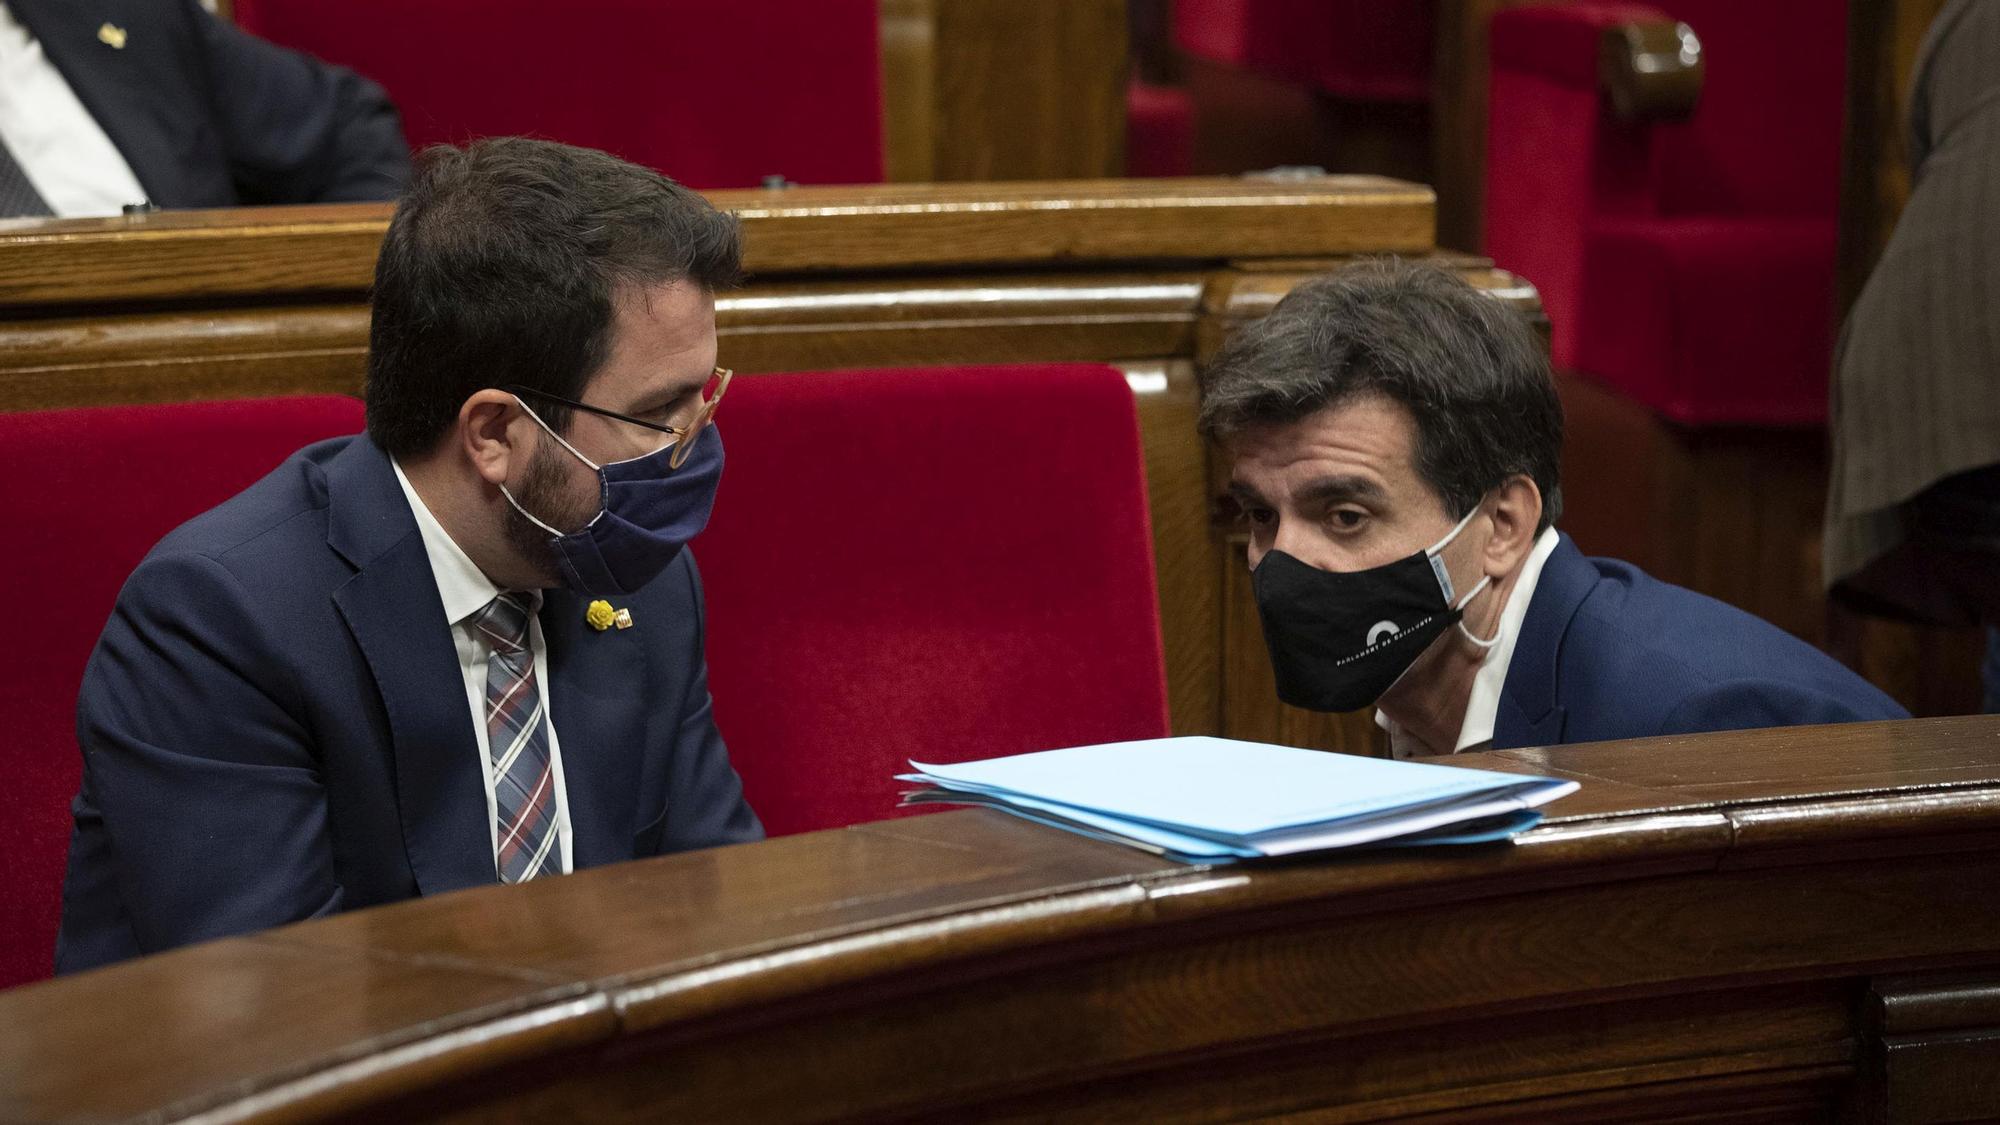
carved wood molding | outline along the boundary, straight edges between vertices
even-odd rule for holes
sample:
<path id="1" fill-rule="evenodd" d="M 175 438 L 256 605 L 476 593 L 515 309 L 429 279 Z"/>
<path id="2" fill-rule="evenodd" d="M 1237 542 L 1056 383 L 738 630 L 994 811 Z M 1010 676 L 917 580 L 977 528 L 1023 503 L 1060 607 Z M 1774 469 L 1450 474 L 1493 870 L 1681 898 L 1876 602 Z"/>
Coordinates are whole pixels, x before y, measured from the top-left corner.
<path id="1" fill-rule="evenodd" d="M 1583 787 L 1513 846 L 1392 852 L 1246 867 L 1187 868 L 983 811 L 946 813 L 670 857 L 401 904 L 209 944 L 0 995 L 0 1118 L 29 1121 L 217 1116 L 239 1121 L 318 1120 L 352 1114 L 473 1121 L 490 1115 L 755 1120 L 920 1118 L 1226 1120 L 1312 1114 L 1359 1122 L 1444 1112 L 1548 1120 L 1828 1117 L 1863 1096 L 1862 1036 L 1940 1043 L 1992 1025 L 2000 960 L 2000 898 L 1971 892 L 2000 880 L 2000 782 L 1990 752 L 2000 718 L 1772 730 L 1464 756 L 1457 763 L 1575 778 Z M 1931 1051 L 1922 1057 L 1930 1106 L 1971 1106 L 1988 1056 Z M 1883 979 L 1916 965 L 1932 971 L 1916 984 Z M 1855 1001 L 1871 986 L 1881 998 L 1872 1017 Z"/>
<path id="2" fill-rule="evenodd" d="M 1054 181 L 1016 184 L 915 184 L 718 191 L 708 197 L 743 222 L 746 268 L 754 275 L 1099 263 L 1145 260 L 1214 261 L 1253 255 L 1428 253 L 1431 243 L 1434 198 L 1428 188 L 1372 177 L 1333 176 L 1304 180 L 1227 179 Z M 0 221 L 0 310 L 142 301 L 231 299 L 264 302 L 283 295 L 360 294 L 372 281 L 374 257 L 391 212 L 387 205 L 368 204 L 189 212 L 88 220 Z"/>

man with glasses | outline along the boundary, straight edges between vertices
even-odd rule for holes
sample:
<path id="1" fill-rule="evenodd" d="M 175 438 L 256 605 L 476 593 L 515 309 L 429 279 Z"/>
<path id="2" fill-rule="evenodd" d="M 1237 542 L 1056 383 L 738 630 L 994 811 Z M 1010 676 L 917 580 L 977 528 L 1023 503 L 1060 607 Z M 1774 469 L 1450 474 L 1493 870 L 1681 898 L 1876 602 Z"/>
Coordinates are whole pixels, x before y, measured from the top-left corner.
<path id="1" fill-rule="evenodd" d="M 519 138 L 426 152 L 383 241 L 373 297 L 366 434 L 310 445 L 248 490 L 168 535 L 127 582 L 85 674 L 78 714 L 84 757 L 57 953 L 58 971 L 72 971 L 190 942 L 467 886 L 521 882 L 621 860 L 760 837 L 712 720 L 703 655 L 701 587 L 686 544 L 705 525 L 724 458 L 716 416 L 731 376 L 716 364 L 714 292 L 736 283 L 741 259 L 736 222 L 674 182 L 601 153 Z"/>

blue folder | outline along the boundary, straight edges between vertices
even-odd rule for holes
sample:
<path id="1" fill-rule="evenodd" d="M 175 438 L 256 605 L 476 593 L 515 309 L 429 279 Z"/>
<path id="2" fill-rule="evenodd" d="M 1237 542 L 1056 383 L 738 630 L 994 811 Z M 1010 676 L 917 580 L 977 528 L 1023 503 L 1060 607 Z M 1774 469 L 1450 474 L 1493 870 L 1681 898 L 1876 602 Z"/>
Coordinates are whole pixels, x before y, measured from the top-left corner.
<path id="1" fill-rule="evenodd" d="M 975 804 L 1188 862 L 1211 863 L 1365 845 L 1466 843 L 1506 838 L 1540 821 L 1538 807 L 1578 789 L 1574 781 L 1474 769 L 1385 760 L 1208 737 L 1186 737 L 1070 748 L 953 765 L 910 764 L 915 772 L 898 777 L 925 787 L 905 796 L 907 802 Z"/>

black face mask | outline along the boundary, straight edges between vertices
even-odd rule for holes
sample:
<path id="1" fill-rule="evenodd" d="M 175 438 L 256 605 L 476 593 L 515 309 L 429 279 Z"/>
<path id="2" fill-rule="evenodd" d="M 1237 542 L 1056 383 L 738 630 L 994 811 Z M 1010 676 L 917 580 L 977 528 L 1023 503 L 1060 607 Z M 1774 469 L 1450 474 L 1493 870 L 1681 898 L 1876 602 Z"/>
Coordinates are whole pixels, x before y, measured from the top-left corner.
<path id="1" fill-rule="evenodd" d="M 1485 577 L 1463 598 L 1454 601 L 1453 583 L 1438 553 L 1469 523 L 1476 508 L 1435 546 L 1382 567 L 1346 573 L 1322 571 L 1278 550 L 1266 554 L 1252 574 L 1252 583 L 1276 678 L 1278 697 L 1287 704 L 1318 711 L 1350 711 L 1373 704 L 1443 632 L 1461 620 L 1464 606 L 1489 583 Z M 1488 648 L 1494 643 L 1466 635 L 1475 644 Z"/>

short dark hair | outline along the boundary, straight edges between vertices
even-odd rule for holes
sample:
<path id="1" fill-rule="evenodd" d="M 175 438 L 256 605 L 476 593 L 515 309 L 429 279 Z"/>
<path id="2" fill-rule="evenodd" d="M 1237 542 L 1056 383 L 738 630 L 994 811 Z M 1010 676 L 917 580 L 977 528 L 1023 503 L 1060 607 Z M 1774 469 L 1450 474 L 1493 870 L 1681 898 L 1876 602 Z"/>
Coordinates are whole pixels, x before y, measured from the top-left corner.
<path id="1" fill-rule="evenodd" d="M 461 147 L 436 146 L 419 155 L 411 182 L 398 204 L 378 257 L 372 301 L 366 406 L 367 433 L 389 455 L 411 456 L 432 450 L 448 431 L 466 398 L 481 389 L 515 383 L 576 400 L 608 355 L 618 289 L 687 279 L 712 292 L 740 283 L 740 234 L 736 219 L 667 177 L 601 152 L 527 138 L 492 138 Z M 536 407 L 558 432 L 567 426 L 569 411 L 543 402 Z"/>
<path id="2" fill-rule="evenodd" d="M 1516 473 L 1532 478 L 1543 496 L 1542 529 L 1561 516 L 1560 465 L 1564 421 L 1543 343 L 1526 316 L 1440 268 L 1392 259 L 1360 262 L 1296 287 L 1264 320 L 1244 327 L 1231 337 L 1204 373 L 1199 422 L 1203 435 L 1227 443 L 1248 426 L 1295 423 L 1322 409 L 1363 394 L 1380 393 L 1407 409 L 1416 423 L 1416 470 L 1454 518 L 1468 513 L 1485 494 Z"/>

